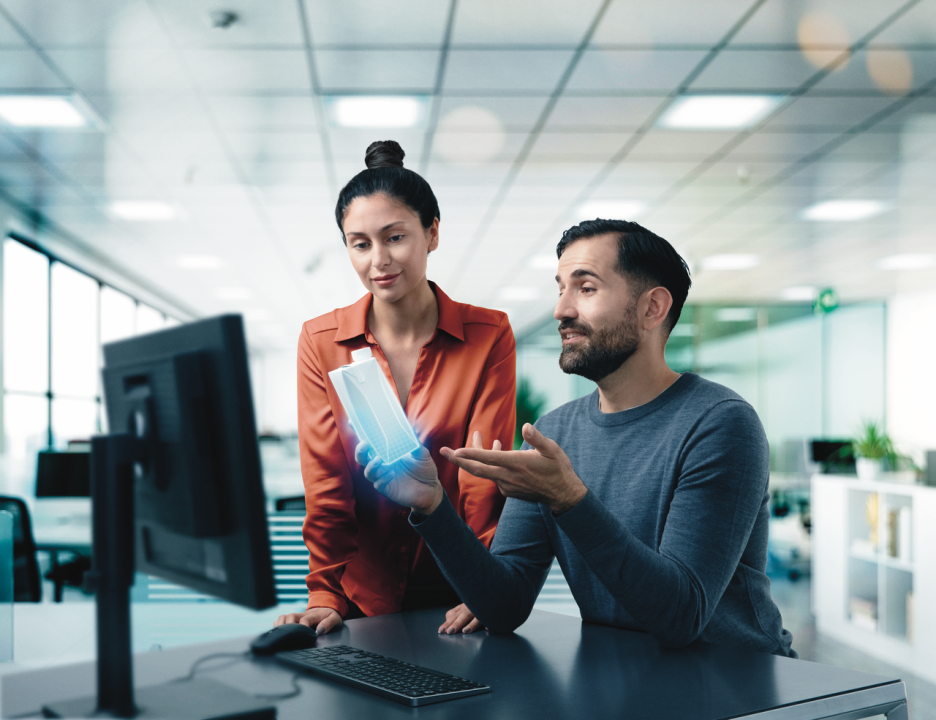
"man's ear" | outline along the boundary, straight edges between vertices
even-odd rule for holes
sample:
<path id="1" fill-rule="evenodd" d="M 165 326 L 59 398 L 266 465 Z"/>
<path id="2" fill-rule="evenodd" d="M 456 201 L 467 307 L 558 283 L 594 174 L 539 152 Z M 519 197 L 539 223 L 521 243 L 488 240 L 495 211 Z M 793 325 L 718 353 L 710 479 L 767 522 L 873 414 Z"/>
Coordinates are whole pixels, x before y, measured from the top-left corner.
<path id="1" fill-rule="evenodd" d="M 644 330 L 651 331 L 660 326 L 665 320 L 673 304 L 672 294 L 665 287 L 657 286 L 643 293 L 639 305 L 641 312 L 639 319 Z"/>

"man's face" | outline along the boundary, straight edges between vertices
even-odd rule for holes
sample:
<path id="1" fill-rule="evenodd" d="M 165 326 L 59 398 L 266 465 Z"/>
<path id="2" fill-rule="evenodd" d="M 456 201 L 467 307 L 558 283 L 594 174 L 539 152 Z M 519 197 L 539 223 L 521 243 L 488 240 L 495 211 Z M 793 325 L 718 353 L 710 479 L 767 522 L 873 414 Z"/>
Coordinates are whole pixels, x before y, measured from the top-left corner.
<path id="1" fill-rule="evenodd" d="M 560 259 L 557 280 L 560 296 L 553 316 L 560 321 L 559 330 L 562 337 L 562 350 L 559 360 L 560 368 L 567 373 L 580 375 L 590 380 L 598 382 L 619 368 L 640 346 L 640 336 L 637 318 L 637 302 L 628 281 L 616 271 L 618 244 L 614 235 L 603 235 L 576 241 L 567 247 Z"/>

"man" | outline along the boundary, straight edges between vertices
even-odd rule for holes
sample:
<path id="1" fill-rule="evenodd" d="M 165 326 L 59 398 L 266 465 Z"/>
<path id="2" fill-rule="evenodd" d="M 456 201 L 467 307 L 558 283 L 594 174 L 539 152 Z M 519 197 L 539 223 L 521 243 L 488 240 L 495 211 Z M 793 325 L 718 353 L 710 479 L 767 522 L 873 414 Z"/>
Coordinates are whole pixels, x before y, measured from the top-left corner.
<path id="1" fill-rule="evenodd" d="M 689 373 L 677 374 L 665 364 L 664 348 L 691 286 L 687 266 L 670 244 L 633 222 L 597 220 L 582 223 L 565 232 L 557 248 L 559 298 L 554 314 L 562 337 L 561 368 L 597 382 L 598 391 L 563 406 L 523 429 L 524 445 L 520 451 L 485 450 L 476 433 L 471 448 L 441 451 L 448 460 L 472 474 L 493 480 L 508 499 L 489 553 L 457 516 L 439 486 L 434 465 L 424 450 L 389 467 L 370 460 L 364 474 L 389 498 L 412 508 L 411 522 L 424 538 L 446 576 L 467 606 L 450 612 L 440 632 L 469 632 L 482 624 L 496 631 L 512 631 L 527 619 L 554 557 L 558 560 L 585 620 L 649 633 L 665 646 L 681 647 L 697 639 L 797 657 L 770 593 L 766 574 L 769 454 L 766 438 L 754 409 L 733 391 Z M 359 445 L 358 462 L 367 462 L 368 447 Z"/>

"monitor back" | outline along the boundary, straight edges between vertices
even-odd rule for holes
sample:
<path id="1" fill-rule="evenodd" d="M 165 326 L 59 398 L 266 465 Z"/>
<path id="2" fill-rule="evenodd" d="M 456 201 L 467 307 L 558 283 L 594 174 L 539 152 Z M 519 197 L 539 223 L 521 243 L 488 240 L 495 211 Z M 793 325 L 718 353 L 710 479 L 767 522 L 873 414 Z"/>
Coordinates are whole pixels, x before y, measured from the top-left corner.
<path id="1" fill-rule="evenodd" d="M 36 497 L 90 497 L 90 452 L 66 452 L 42 451 L 38 453 L 37 468 Z"/>
<path id="2" fill-rule="evenodd" d="M 110 433 L 143 433 L 145 452 L 133 468 L 135 519 L 134 541 L 137 570 L 249 607 L 261 609 L 276 604 L 274 581 L 242 317 L 229 314 L 105 345 L 104 390 Z"/>

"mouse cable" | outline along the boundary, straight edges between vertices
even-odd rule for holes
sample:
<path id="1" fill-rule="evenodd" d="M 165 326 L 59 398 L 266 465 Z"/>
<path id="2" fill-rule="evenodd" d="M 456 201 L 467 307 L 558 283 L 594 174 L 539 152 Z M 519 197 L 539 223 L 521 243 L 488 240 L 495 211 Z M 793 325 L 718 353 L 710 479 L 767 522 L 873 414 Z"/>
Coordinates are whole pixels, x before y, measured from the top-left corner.
<path id="1" fill-rule="evenodd" d="M 250 651 L 239 653 L 215 653 L 204 656 L 194 662 L 187 675 L 168 682 L 184 682 L 193 680 L 201 665 L 211 660 L 226 658 L 231 662 L 212 666 L 210 670 L 219 670 L 245 660 L 253 656 Z M 291 678 L 292 690 L 286 693 L 278 694 L 250 694 L 255 698 L 268 700 L 283 700 L 292 698 L 301 694 L 302 689 L 297 682 L 302 673 L 295 673 Z"/>

